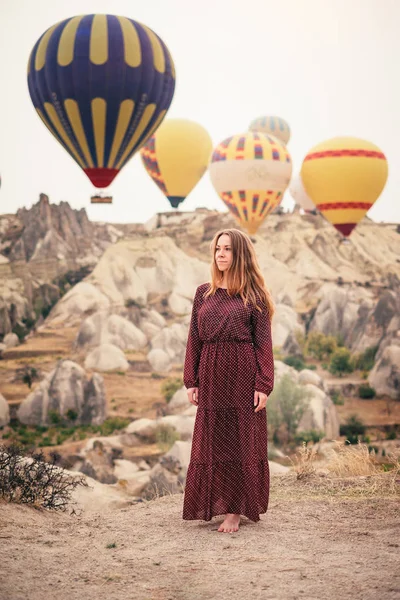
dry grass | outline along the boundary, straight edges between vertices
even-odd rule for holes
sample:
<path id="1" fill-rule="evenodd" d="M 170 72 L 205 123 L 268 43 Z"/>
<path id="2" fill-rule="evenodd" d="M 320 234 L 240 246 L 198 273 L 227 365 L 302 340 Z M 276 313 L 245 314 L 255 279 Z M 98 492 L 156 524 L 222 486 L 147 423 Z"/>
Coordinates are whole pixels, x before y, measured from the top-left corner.
<path id="1" fill-rule="evenodd" d="M 350 445 L 343 442 L 336 442 L 326 463 L 322 469 L 317 469 L 318 444 L 309 448 L 305 443 L 298 451 L 294 461 L 290 459 L 293 465 L 294 473 L 274 478 L 271 490 L 272 496 L 277 498 L 296 501 L 307 498 L 316 500 L 328 497 L 332 501 L 345 499 L 386 498 L 400 498 L 400 453 L 388 454 L 386 458 L 386 468 L 377 461 L 374 451 L 370 452 L 365 444 Z"/>
<path id="2" fill-rule="evenodd" d="M 360 476 L 367 476 L 379 473 L 383 470 L 375 459 L 375 451 L 369 452 L 368 446 L 360 442 L 356 445 L 352 445 L 336 442 L 336 449 L 332 451 L 327 467 L 330 472 L 339 477 Z"/>

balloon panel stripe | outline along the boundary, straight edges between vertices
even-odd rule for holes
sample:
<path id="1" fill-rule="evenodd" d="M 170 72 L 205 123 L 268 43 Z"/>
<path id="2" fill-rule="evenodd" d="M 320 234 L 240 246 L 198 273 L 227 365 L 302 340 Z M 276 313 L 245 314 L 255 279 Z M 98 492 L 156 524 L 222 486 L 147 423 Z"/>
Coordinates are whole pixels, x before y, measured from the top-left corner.
<path id="1" fill-rule="evenodd" d="M 124 56 L 126 64 L 131 67 L 139 67 L 142 61 L 142 54 L 139 36 L 133 22 L 124 17 L 117 17 L 120 24 L 124 43 Z"/>
<path id="2" fill-rule="evenodd" d="M 108 59 L 108 30 L 107 15 L 95 15 L 93 19 L 90 38 L 90 61 L 96 65 L 102 65 L 106 63 Z"/>
<path id="3" fill-rule="evenodd" d="M 67 99 L 64 103 L 64 105 L 67 115 L 72 127 L 75 136 L 79 144 L 85 158 L 87 165 L 91 168 L 93 168 L 94 164 L 91 156 L 86 137 L 83 127 L 80 113 L 78 105 L 76 101 L 71 99 Z"/>
<path id="4" fill-rule="evenodd" d="M 74 146 L 71 140 L 67 134 L 61 122 L 53 105 L 49 103 L 45 103 L 44 107 L 50 119 L 50 120 L 67 147 L 78 163 L 84 169 L 88 165 L 85 165 Z"/>
<path id="5" fill-rule="evenodd" d="M 385 155 L 381 152 L 371 150 L 353 149 L 340 149 L 336 150 L 329 150 L 318 152 L 310 153 L 305 157 L 304 162 L 307 161 L 321 158 L 334 157 L 361 157 L 376 158 L 386 160 Z"/>
<path id="6" fill-rule="evenodd" d="M 63 30 L 58 44 L 57 59 L 58 65 L 64 67 L 70 65 L 74 59 L 75 43 L 77 31 L 83 17 L 79 16 L 71 19 L 65 26 Z"/>
<path id="7" fill-rule="evenodd" d="M 60 23 L 57 23 L 47 30 L 41 38 L 39 43 L 36 49 L 35 62 L 35 70 L 39 71 L 45 66 L 46 62 L 46 55 L 49 42 L 52 35 L 54 31 Z"/>
<path id="8" fill-rule="evenodd" d="M 124 100 L 120 105 L 118 118 L 111 150 L 110 155 L 108 162 L 108 167 L 111 168 L 114 166 L 117 155 L 120 149 L 125 138 L 126 132 L 128 128 L 130 120 L 134 110 L 135 104 L 132 100 Z"/>
<path id="9" fill-rule="evenodd" d="M 140 137 L 149 123 L 156 109 L 156 104 L 151 104 L 146 106 L 146 107 L 142 113 L 141 118 L 139 122 L 135 128 L 135 130 L 122 156 L 117 163 L 116 168 L 119 169 L 122 167 L 122 164 L 132 150 L 134 150 L 137 143 Z"/>
<path id="10" fill-rule="evenodd" d="M 330 210 L 355 209 L 363 209 L 368 210 L 372 207 L 372 203 L 358 202 L 338 202 L 336 203 L 325 203 L 317 204 L 318 209 L 322 211 L 326 210 Z"/>

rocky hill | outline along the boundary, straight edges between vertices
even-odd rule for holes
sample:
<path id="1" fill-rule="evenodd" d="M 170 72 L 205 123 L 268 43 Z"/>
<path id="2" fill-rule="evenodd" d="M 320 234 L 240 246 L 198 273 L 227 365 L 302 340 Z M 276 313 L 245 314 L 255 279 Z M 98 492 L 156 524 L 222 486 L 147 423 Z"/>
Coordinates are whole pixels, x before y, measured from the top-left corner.
<path id="1" fill-rule="evenodd" d="M 192 301 L 196 287 L 209 279 L 210 242 L 217 229 L 236 226 L 229 214 L 200 208 L 193 212 L 169 212 L 156 215 L 146 223 L 118 226 L 90 223 L 84 211 L 74 211 L 65 203 L 53 207 L 44 195 L 31 210 L 0 218 L 2 275 L 1 282 L 0 439 L 16 439 L 59 451 L 64 465 L 85 473 L 101 484 L 135 499 L 151 498 L 156 487 L 175 493 L 183 486 L 189 461 L 196 406 L 189 405 L 181 377 Z M 346 244 L 320 215 L 272 214 L 253 238 L 262 271 L 277 305 L 272 327 L 277 385 L 288 378 L 299 394 L 307 394 L 309 403 L 297 425 L 296 436 L 322 435 L 324 440 L 347 439 L 340 429 L 353 415 L 362 418 L 365 436 L 377 449 L 382 463 L 388 451 L 397 451 L 400 416 L 400 236 L 395 225 L 376 224 L 365 218 Z M 368 364 L 345 376 L 331 372 L 321 359 L 304 355 L 304 342 L 314 331 L 355 355 L 367 355 Z M 289 473 L 291 465 L 283 452 L 271 445 L 269 451 L 271 473 Z M 368 377 L 367 393 L 373 392 L 378 398 L 362 400 L 359 390 Z"/>
<path id="2" fill-rule="evenodd" d="M 36 320 L 44 308 L 52 306 L 60 296 L 60 287 L 57 280 L 67 273 L 75 273 L 81 277 L 89 273 L 107 247 L 124 235 L 122 230 L 110 224 L 90 223 L 85 210 L 73 210 L 66 201 L 57 205 L 51 204 L 46 194 L 40 194 L 39 201 L 29 209 L 20 209 L 16 215 L 0 214 L 0 335 L 4 336 L 18 325 Z"/>
<path id="3" fill-rule="evenodd" d="M 293 354 L 298 350 L 296 335 L 315 330 L 338 337 L 354 352 L 361 352 L 372 347 L 378 347 L 377 358 L 389 365 L 382 376 L 373 378 L 375 386 L 397 397 L 400 389 L 397 369 L 400 339 L 400 236 L 394 225 L 379 225 L 366 219 L 357 229 L 348 243 L 343 243 L 333 228 L 321 216 L 293 214 L 271 215 L 254 239 L 261 267 L 276 302 L 276 314 L 273 321 L 273 345 Z M 90 275 L 71 289 L 56 305 L 46 321 L 50 327 L 79 326 L 76 347 L 94 348 L 96 358 L 87 359 L 91 367 L 108 360 L 117 368 L 125 366 L 117 350 L 142 350 L 148 346 L 147 358 L 153 369 L 169 369 L 173 363 L 182 363 L 192 300 L 196 286 L 209 278 L 209 245 L 214 232 L 220 228 L 235 225 L 228 214 L 199 209 L 192 213 L 169 213 L 157 216 L 145 225 L 145 231 L 134 236 L 126 236 L 107 248 Z"/>

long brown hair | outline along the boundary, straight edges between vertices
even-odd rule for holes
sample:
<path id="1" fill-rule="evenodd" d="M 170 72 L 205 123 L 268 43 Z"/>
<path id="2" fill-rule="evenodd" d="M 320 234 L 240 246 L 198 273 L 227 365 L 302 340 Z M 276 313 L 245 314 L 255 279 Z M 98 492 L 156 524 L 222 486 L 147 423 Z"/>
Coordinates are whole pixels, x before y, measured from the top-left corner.
<path id="1" fill-rule="evenodd" d="M 266 305 L 271 319 L 274 313 L 275 309 L 272 297 L 266 286 L 265 281 L 260 268 L 254 247 L 248 235 L 235 228 L 219 230 L 215 235 L 210 245 L 211 257 L 212 255 L 210 289 L 205 293 L 205 297 L 213 295 L 223 278 L 223 274 L 219 269 L 216 262 L 216 246 L 221 235 L 225 234 L 230 237 L 232 252 L 232 263 L 227 273 L 227 279 L 228 295 L 240 294 L 246 306 L 249 301 L 260 311 L 262 310 L 257 304 L 257 294 Z"/>

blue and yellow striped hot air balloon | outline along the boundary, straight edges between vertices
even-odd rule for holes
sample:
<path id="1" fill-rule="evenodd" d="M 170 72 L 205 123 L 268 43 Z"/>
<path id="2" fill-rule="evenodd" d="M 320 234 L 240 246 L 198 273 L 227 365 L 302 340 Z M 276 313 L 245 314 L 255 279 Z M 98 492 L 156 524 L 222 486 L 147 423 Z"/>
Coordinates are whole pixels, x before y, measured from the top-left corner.
<path id="1" fill-rule="evenodd" d="M 175 86 L 175 71 L 171 55 L 162 40 L 148 27 L 125 17 L 97 14 L 69 18 L 50 27 L 36 42 L 28 62 L 28 86 L 32 101 L 40 117 L 46 126 L 84 171 L 94 185 L 101 188 L 108 186 L 126 163 L 154 132 L 163 120 L 171 103 Z"/>

